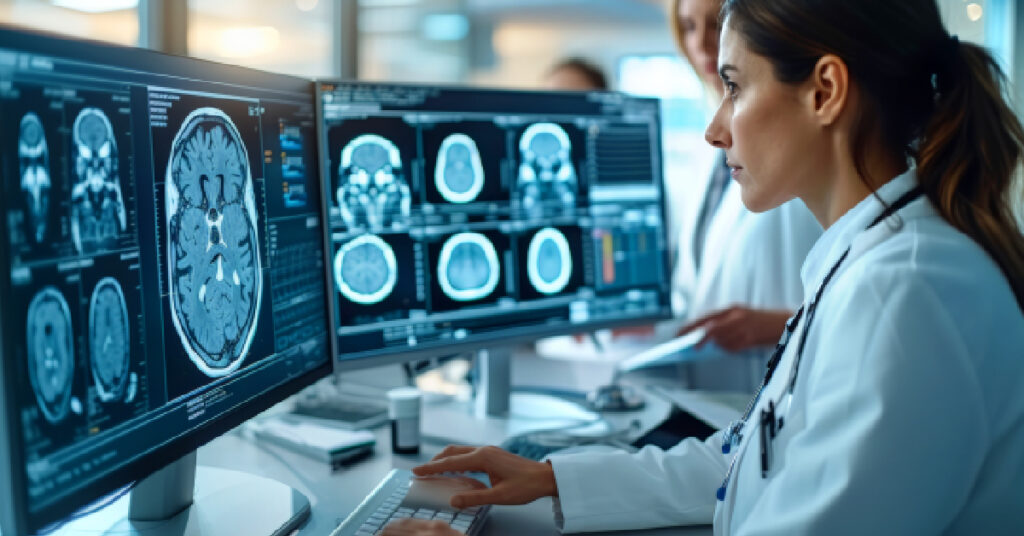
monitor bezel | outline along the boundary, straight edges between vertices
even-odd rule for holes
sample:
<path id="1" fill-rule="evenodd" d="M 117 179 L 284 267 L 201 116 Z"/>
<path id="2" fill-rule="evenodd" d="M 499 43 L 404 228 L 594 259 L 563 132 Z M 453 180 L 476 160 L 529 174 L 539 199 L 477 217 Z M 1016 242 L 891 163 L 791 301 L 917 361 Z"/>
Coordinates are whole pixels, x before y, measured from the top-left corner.
<path id="1" fill-rule="evenodd" d="M 614 328 L 644 325 L 673 318 L 670 302 L 660 313 L 621 319 L 614 319 L 553 326 L 538 325 L 528 333 L 518 334 L 487 333 L 474 335 L 470 340 L 427 344 L 418 348 L 395 348 L 371 356 L 343 359 L 338 348 L 338 329 L 333 315 L 331 320 L 332 337 L 335 346 L 334 369 L 336 374 L 344 372 L 466 353 L 490 348 L 511 346 L 533 342 L 540 338 Z M 667 186 L 665 182 L 661 100 L 656 98 L 628 95 L 621 92 L 597 90 L 583 91 L 553 91 L 549 90 L 485 88 L 453 84 L 424 84 L 393 82 L 373 82 L 327 78 L 319 78 L 314 80 L 315 90 L 319 163 L 321 178 L 321 189 L 329 194 L 330 170 L 326 164 L 328 156 L 325 151 L 326 130 L 323 102 L 324 85 L 345 85 L 369 88 L 380 87 L 429 88 L 433 89 L 480 92 L 496 94 L 527 94 L 539 96 L 549 95 L 564 98 L 567 94 L 582 97 L 590 95 L 611 97 L 658 104 L 653 155 L 657 158 L 653 166 L 661 189 L 661 217 L 665 226 L 668 220 Z M 325 250 L 329 259 L 332 251 L 329 207 L 330 196 L 322 196 L 322 214 L 325 224 Z M 329 283 L 332 315 L 342 314 L 328 261 L 325 266 Z M 671 251 L 667 248 L 662 257 L 663 270 L 671 284 Z M 663 227 L 665 245 L 669 244 L 667 227 Z"/>
<path id="2" fill-rule="evenodd" d="M 5 337 L 0 337 L 0 425 L 0 527 L 6 534 L 32 534 L 75 513 L 79 509 L 132 482 L 140 480 L 222 435 L 314 382 L 331 374 L 336 352 L 332 318 L 327 314 L 329 359 L 299 376 L 281 384 L 245 404 L 237 406 L 186 434 L 93 481 L 91 485 L 69 495 L 64 499 L 33 513 L 29 511 L 24 445 L 15 401 L 8 399 L 13 397 L 16 378 L 7 357 L 12 355 L 11 342 Z M 215 82 L 232 76 L 233 80 L 225 85 L 260 87 L 260 82 L 267 83 L 271 91 L 307 92 L 312 98 L 315 94 L 312 80 L 192 58 L 171 55 L 136 47 L 127 47 L 0 24 L 0 48 L 72 59 L 84 58 L 94 63 L 120 65 L 146 72 L 188 73 L 189 78 L 198 78 Z M 9 303 L 12 288 L 8 276 L 0 279 L 0 303 Z M 3 306 L 0 310 L 0 334 L 11 315 L 24 314 Z M 8 240 L 0 239 L 0 266 L 10 262 Z M 325 272 L 325 306 L 330 313 L 332 306 L 330 290 L 332 283 Z M 0 237 L 8 237 L 6 219 L 0 218 Z M 326 248 L 327 222 L 320 220 Z M 320 166 L 318 157 L 313 166 Z"/>

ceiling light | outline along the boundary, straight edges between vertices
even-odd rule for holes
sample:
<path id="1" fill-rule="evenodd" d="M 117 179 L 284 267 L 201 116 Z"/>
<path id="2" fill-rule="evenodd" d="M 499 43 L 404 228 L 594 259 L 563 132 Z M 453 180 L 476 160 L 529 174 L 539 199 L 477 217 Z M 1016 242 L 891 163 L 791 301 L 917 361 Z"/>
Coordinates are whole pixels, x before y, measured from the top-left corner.
<path id="1" fill-rule="evenodd" d="M 295 0 L 295 3 L 299 10 L 306 12 L 313 11 L 311 10 L 315 9 L 318 3 L 318 0 Z"/>
<path id="2" fill-rule="evenodd" d="M 973 23 L 981 19 L 983 15 L 983 9 L 981 5 L 977 3 L 971 3 L 966 6 L 967 16 Z"/>
<path id="3" fill-rule="evenodd" d="M 90 13 L 98 13 L 130 9 L 135 9 L 138 5 L 138 0 L 51 0 L 54 6 Z"/>

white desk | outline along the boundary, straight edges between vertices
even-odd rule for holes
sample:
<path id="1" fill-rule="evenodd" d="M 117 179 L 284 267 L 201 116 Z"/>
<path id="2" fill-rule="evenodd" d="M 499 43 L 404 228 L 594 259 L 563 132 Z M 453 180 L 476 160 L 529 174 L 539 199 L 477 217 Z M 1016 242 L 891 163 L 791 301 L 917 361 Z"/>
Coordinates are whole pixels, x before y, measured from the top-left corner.
<path id="1" fill-rule="evenodd" d="M 313 505 L 310 519 L 299 532 L 299 536 L 324 536 L 329 534 L 362 500 L 392 468 L 411 468 L 427 460 L 445 445 L 433 442 L 424 442 L 419 456 L 392 456 L 388 427 L 377 429 L 377 447 L 374 455 L 347 468 L 332 472 L 327 465 L 277 446 L 255 442 L 236 431 L 221 437 L 199 450 L 198 464 L 252 472 L 284 482 L 304 493 Z M 555 536 L 559 534 L 554 524 L 550 499 L 543 499 L 526 506 L 499 506 L 494 508 L 482 535 L 487 536 Z M 626 535 L 711 535 L 710 526 L 688 528 L 673 528 L 612 533 Z M 498 430 L 501 426 L 493 421 L 476 422 L 483 429 Z"/>

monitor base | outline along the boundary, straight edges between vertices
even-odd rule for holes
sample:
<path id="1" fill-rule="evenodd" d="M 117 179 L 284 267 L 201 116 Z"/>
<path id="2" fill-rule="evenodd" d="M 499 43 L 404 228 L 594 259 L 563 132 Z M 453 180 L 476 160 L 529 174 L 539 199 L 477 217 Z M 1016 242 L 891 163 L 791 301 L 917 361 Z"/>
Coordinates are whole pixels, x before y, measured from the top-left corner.
<path id="1" fill-rule="evenodd" d="M 155 497 L 127 496 L 100 510 L 67 524 L 53 534 L 65 536 L 88 534 L 108 536 L 202 536 L 226 534 L 281 536 L 290 534 L 301 526 L 310 516 L 310 503 L 302 493 L 280 482 L 247 473 L 210 467 L 195 467 L 195 453 L 170 466 L 179 469 L 191 462 L 195 473 L 194 499 L 190 505 L 161 520 L 138 520 L 141 504 L 157 502 L 167 503 L 167 497 Z M 159 481 L 167 482 L 167 474 L 161 475 L 162 471 L 153 476 Z M 140 483 L 132 494 L 147 486 L 148 479 Z M 179 483 L 188 479 L 187 473 Z M 128 505 L 133 501 L 137 502 L 135 506 Z"/>

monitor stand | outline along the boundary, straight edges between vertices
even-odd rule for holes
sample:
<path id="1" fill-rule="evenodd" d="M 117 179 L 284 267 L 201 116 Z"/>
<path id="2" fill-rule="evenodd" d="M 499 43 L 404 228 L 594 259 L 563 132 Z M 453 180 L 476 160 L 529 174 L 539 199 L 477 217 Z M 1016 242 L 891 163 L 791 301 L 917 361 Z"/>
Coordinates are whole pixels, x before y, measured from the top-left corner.
<path id="1" fill-rule="evenodd" d="M 470 406 L 456 401 L 436 403 L 423 413 L 423 436 L 436 441 L 469 445 L 499 444 L 508 437 L 534 431 L 582 427 L 593 425 L 604 426 L 602 417 L 578 403 L 551 395 L 529 392 L 516 392 L 511 386 L 512 349 L 503 347 L 496 347 L 476 352 L 475 361 L 478 372 L 475 398 Z"/>
<path id="2" fill-rule="evenodd" d="M 282 536 L 290 534 L 301 526 L 310 516 L 310 503 L 302 493 L 280 482 L 246 473 L 209 467 L 197 467 L 196 452 L 191 453 L 138 483 L 129 495 L 102 509 L 65 525 L 55 534 L 68 535 L 88 534 L 114 536 L 205 536 L 227 534 Z"/>

